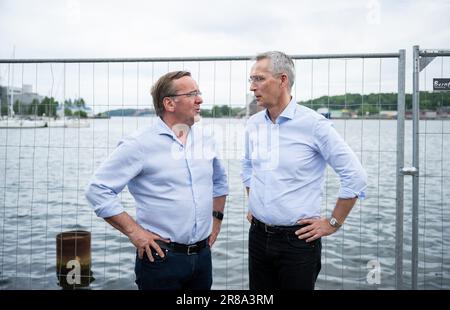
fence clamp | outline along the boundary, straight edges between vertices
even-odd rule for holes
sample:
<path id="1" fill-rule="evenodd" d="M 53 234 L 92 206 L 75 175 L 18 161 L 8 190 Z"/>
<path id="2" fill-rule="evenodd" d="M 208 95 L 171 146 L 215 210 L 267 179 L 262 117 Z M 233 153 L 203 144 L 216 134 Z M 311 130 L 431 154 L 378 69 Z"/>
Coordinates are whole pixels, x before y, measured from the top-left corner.
<path id="1" fill-rule="evenodd" d="M 404 175 L 411 175 L 413 176 L 418 175 L 419 170 L 415 167 L 404 167 L 401 169 L 401 173 Z"/>

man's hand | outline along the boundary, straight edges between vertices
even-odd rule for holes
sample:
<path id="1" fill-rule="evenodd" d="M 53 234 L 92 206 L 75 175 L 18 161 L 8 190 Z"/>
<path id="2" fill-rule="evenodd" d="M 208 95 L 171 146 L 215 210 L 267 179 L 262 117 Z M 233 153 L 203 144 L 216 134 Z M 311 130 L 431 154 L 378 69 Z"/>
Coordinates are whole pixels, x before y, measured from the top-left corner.
<path id="1" fill-rule="evenodd" d="M 321 237 L 329 235 L 337 231 L 338 229 L 331 226 L 326 218 L 312 218 L 308 219 L 303 219 L 297 222 L 301 225 L 307 224 L 307 226 L 303 227 L 295 232 L 299 239 L 306 239 L 306 242 L 310 242 L 315 240 Z"/>
<path id="2" fill-rule="evenodd" d="M 156 234 L 139 227 L 128 235 L 128 238 L 137 249 L 139 258 L 142 259 L 145 251 L 150 261 L 154 263 L 154 259 L 151 253 L 151 248 L 155 249 L 160 257 L 164 257 L 165 255 L 158 244 L 157 245 L 156 240 L 159 240 L 169 244 L 170 240 L 164 239 L 160 236 Z"/>
<path id="3" fill-rule="evenodd" d="M 209 246 L 212 247 L 216 240 L 220 231 L 222 221 L 216 218 L 213 218 L 213 226 L 212 231 L 209 237 Z"/>
<path id="4" fill-rule="evenodd" d="M 143 253 L 146 252 L 149 259 L 152 263 L 154 260 L 150 248 L 151 246 L 161 257 L 165 257 L 164 253 L 159 246 L 155 241 L 158 240 L 168 243 L 170 242 L 170 240 L 164 239 L 158 235 L 148 231 L 143 228 L 126 212 L 119 213 L 120 214 L 106 218 L 105 219 L 108 223 L 120 231 L 128 237 L 131 242 L 137 249 L 139 258 L 142 259 L 143 257 Z"/>
<path id="5" fill-rule="evenodd" d="M 323 236 L 329 235 L 337 231 L 339 229 L 330 225 L 328 219 L 324 218 L 310 218 L 308 219 L 299 220 L 297 223 L 301 225 L 307 224 L 308 225 L 300 229 L 295 232 L 299 239 L 306 239 L 306 243 L 317 239 Z M 357 196 L 352 198 L 338 198 L 336 205 L 334 209 L 331 214 L 338 220 L 341 225 L 343 224 L 346 218 L 357 201 Z"/>
<path id="6" fill-rule="evenodd" d="M 246 217 L 250 224 L 252 222 L 253 216 L 250 212 L 249 210 L 247 213 L 247 216 Z"/>

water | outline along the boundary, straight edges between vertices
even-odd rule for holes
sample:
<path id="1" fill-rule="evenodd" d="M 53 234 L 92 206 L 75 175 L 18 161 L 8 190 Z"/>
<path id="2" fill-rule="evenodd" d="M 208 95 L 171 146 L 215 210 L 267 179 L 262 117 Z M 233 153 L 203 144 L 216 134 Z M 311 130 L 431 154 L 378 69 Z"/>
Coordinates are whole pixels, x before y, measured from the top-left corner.
<path id="1" fill-rule="evenodd" d="M 136 289 L 134 282 L 134 249 L 126 237 L 95 216 L 83 196 L 84 187 L 94 171 L 115 147 L 119 139 L 140 127 L 153 122 L 153 118 L 113 118 L 91 120 L 91 128 L 0 129 L 0 267 L 0 289 L 58 289 L 56 274 L 56 235 L 63 231 L 78 229 L 91 231 L 92 237 L 92 270 L 96 280 L 89 286 L 93 289 Z M 322 269 L 317 282 L 317 289 L 393 289 L 395 285 L 395 218 L 396 124 L 395 120 L 333 120 L 337 129 L 360 158 L 368 174 L 367 199 L 357 204 L 344 225 L 336 234 L 323 238 Z M 449 160 L 450 143 L 447 138 L 450 131 L 450 121 L 421 121 L 421 152 L 419 262 L 419 289 L 450 288 L 449 243 L 449 203 L 450 199 Z M 245 218 L 247 202 L 239 175 L 244 121 L 233 119 L 204 119 L 204 124 L 214 129 L 229 177 L 230 190 L 220 235 L 213 249 L 213 289 L 248 289 L 247 234 L 249 225 Z M 411 177 L 405 177 L 404 286 L 410 286 L 411 226 Z M 330 216 L 338 190 L 338 179 L 332 170 L 328 170 L 322 205 L 324 215 Z M 405 166 L 411 165 L 411 122 L 406 122 Z M 126 189 L 121 195 L 126 211 L 134 216 L 133 198 Z M 379 280 L 367 276 L 379 265 Z"/>

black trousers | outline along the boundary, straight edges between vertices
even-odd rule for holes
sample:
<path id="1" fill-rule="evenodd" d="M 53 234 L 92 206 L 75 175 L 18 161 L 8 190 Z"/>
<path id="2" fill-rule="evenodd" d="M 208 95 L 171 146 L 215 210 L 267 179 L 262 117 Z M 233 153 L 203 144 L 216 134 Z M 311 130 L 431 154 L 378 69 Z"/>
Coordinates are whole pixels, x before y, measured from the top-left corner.
<path id="1" fill-rule="evenodd" d="M 313 290 L 318 275 L 321 269 L 321 239 L 310 242 L 298 239 L 294 232 L 302 226 L 298 226 L 284 229 L 267 229 L 263 223 L 254 220 L 250 226 L 249 235 L 249 285 L 251 290 L 282 289 L 292 289 Z"/>
<path id="2" fill-rule="evenodd" d="M 145 252 L 142 260 L 136 254 L 135 272 L 136 276 L 136 280 L 139 290 L 210 290 L 212 283 L 212 269 L 211 252 L 209 246 L 206 246 L 197 253 L 190 255 L 169 250 L 165 251 L 165 257 L 161 259 L 152 248 L 152 254 L 155 260 L 154 262 L 150 262 Z"/>

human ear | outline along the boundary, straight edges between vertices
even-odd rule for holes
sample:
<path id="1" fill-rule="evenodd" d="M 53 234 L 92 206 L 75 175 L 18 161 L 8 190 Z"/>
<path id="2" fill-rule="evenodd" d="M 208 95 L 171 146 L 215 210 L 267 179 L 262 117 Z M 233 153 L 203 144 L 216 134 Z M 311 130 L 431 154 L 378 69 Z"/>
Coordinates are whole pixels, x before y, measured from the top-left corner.
<path id="1" fill-rule="evenodd" d="M 175 105 L 174 101 L 170 97 L 166 97 L 163 99 L 163 103 L 165 111 L 172 112 L 174 111 Z"/>
<path id="2" fill-rule="evenodd" d="M 289 82 L 288 77 L 287 75 L 283 73 L 283 74 L 280 75 L 280 78 L 281 82 L 280 86 L 285 86 L 287 87 Z"/>

